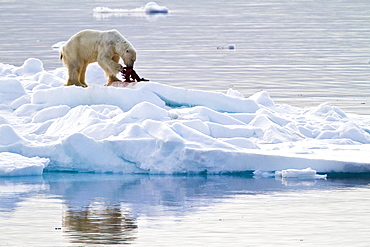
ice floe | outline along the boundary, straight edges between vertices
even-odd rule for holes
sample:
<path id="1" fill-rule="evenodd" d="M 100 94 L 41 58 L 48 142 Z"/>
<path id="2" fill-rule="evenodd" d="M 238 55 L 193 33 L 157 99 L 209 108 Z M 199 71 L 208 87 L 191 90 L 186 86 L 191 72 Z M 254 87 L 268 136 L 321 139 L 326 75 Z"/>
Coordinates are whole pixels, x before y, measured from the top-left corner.
<path id="1" fill-rule="evenodd" d="M 267 92 L 263 91 L 245 97 L 235 89 L 225 87 L 225 93 L 188 89 L 166 85 L 156 82 L 141 82 L 124 88 L 104 87 L 105 82 L 104 73 L 97 64 L 90 65 L 86 76 L 89 88 L 63 86 L 67 77 L 65 68 L 59 68 L 52 71 L 44 70 L 42 62 L 34 58 L 29 58 L 19 67 L 0 63 L 0 154 L 7 156 L 14 154 L 13 158 L 3 158 L 0 169 L 2 175 L 36 175 L 43 171 L 67 171 L 162 174 L 187 173 L 195 174 L 202 173 L 214 174 L 257 170 L 271 172 L 282 171 L 282 177 L 312 175 L 314 171 L 319 173 L 338 172 L 370 172 L 370 116 L 349 115 L 328 102 L 315 107 L 299 108 L 288 105 L 275 104 Z M 9 160 L 21 161 L 23 166 L 15 165 Z"/>
<path id="2" fill-rule="evenodd" d="M 112 17 L 129 16 L 142 16 L 146 17 L 149 21 L 155 21 L 162 16 L 164 16 L 168 14 L 169 13 L 169 9 L 165 6 L 161 6 L 154 2 L 149 2 L 144 6 L 136 8 L 130 9 L 118 8 L 100 7 L 96 7 L 93 9 L 94 15 L 95 18 L 100 19 L 104 19 Z"/>
<path id="3" fill-rule="evenodd" d="M 28 158 L 18 154 L 6 152 L 0 152 L 0 176 L 13 176 L 36 175 L 40 175 L 43 173 L 43 169 L 48 165 L 50 159 L 36 157 L 32 157 Z"/>

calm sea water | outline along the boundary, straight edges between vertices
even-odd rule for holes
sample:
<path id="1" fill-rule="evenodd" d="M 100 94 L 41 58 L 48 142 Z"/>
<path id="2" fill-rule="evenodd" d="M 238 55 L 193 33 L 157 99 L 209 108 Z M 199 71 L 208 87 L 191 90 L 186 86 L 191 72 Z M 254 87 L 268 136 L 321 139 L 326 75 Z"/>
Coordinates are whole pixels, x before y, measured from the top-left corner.
<path id="1" fill-rule="evenodd" d="M 55 43 L 68 40 L 71 35 L 83 29 L 117 29 L 133 43 L 138 52 L 137 72 L 143 77 L 166 84 L 195 89 L 225 91 L 231 86 L 240 91 L 247 97 L 261 90 L 267 90 L 277 104 L 285 103 L 299 107 L 314 106 L 328 101 L 349 113 L 370 114 L 370 10 L 368 1 L 335 0 L 325 1 L 258 0 L 242 1 L 213 0 L 191 1 L 158 1 L 159 5 L 167 6 L 170 10 L 170 14 L 165 16 L 149 16 L 131 13 L 122 14 L 94 14 L 93 9 L 100 6 L 116 9 L 133 9 L 144 5 L 149 1 L 95 1 L 91 0 L 63 1 L 14 1 L 0 0 L 0 62 L 13 64 L 19 66 L 29 57 L 39 58 L 43 61 L 45 69 L 53 69 L 63 66 L 58 59 L 58 52 L 51 48 Z M 216 49 L 229 44 L 235 44 L 236 50 Z"/>
<path id="2" fill-rule="evenodd" d="M 41 177 L 0 178 L 0 246 L 65 246 L 129 244 L 143 246 L 262 246 L 368 246 L 370 242 L 370 217 L 369 178 L 359 179 L 331 178 L 327 180 L 297 180 L 255 179 L 250 176 L 157 176 L 135 175 L 49 173 Z"/>
<path id="3" fill-rule="evenodd" d="M 132 9 L 145 5 L 146 1 L 0 1 L 0 62 L 20 66 L 29 56 L 43 60 L 45 69 L 50 70 L 63 66 L 58 59 L 58 52 L 50 48 L 57 42 L 64 41 L 81 29 L 117 29 L 130 40 L 138 51 L 137 70 L 140 76 L 171 85 L 195 89 L 225 91 L 230 85 L 248 96 L 261 90 L 267 90 L 276 103 L 285 103 L 297 106 L 313 106 L 328 101 L 348 112 L 370 114 L 370 70 L 369 66 L 370 9 L 367 1 L 278 1 L 157 1 L 171 10 L 167 16 L 150 16 L 135 14 L 94 15 L 93 8 L 100 6 L 112 8 Z M 326 180 L 295 180 L 255 179 L 248 176 L 161 176 L 48 173 L 41 177 L 0 178 L 0 246 L 76 246 L 98 244 L 110 245 L 127 244 L 146 246 L 277 246 L 366 246 L 370 244 L 370 220 L 369 178 L 330 178 Z M 235 43 L 236 50 L 216 48 Z"/>

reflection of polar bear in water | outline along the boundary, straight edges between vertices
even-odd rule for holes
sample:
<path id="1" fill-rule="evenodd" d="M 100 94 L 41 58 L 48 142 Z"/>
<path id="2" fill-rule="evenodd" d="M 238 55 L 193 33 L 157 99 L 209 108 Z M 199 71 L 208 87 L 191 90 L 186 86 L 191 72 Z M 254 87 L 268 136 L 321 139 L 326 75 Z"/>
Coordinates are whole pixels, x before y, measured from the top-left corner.
<path id="1" fill-rule="evenodd" d="M 73 85 L 87 87 L 85 80 L 85 74 L 88 64 L 96 62 L 103 68 L 108 78 L 108 83 L 116 81 L 120 81 L 115 75 L 122 70 L 122 66 L 118 62 L 121 57 L 126 66 L 133 67 L 134 63 L 136 60 L 136 51 L 130 42 L 123 37 L 117 30 L 103 31 L 87 30 L 83 30 L 71 37 L 61 49 L 60 54 L 60 59 L 63 59 L 65 65 L 68 69 L 68 80 L 65 86 Z"/>

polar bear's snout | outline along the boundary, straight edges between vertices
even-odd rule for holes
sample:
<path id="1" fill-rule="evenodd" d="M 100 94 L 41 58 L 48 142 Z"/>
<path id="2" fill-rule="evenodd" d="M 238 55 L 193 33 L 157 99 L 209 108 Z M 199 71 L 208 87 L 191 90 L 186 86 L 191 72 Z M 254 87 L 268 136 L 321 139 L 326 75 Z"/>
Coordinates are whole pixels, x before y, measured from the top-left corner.
<path id="1" fill-rule="evenodd" d="M 122 57 L 122 59 L 124 63 L 127 67 L 132 67 L 133 69 L 134 65 L 134 64 L 136 60 L 136 50 L 131 48 L 130 49 L 126 49 L 125 53 Z"/>

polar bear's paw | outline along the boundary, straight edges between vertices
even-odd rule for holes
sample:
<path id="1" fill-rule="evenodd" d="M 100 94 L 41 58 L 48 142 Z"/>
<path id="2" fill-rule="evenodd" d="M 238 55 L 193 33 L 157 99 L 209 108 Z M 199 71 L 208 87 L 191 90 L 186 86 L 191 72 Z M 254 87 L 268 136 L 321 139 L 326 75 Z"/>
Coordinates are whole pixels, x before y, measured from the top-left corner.
<path id="1" fill-rule="evenodd" d="M 66 86 L 74 86 L 72 85 L 76 86 L 87 87 L 89 86 L 85 83 L 81 83 L 77 81 L 78 82 L 69 82 L 69 81 L 65 84 L 63 85 Z"/>

